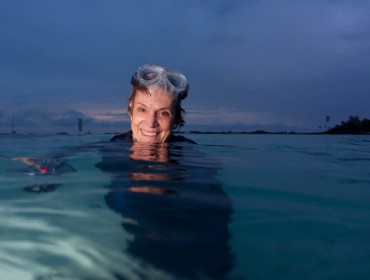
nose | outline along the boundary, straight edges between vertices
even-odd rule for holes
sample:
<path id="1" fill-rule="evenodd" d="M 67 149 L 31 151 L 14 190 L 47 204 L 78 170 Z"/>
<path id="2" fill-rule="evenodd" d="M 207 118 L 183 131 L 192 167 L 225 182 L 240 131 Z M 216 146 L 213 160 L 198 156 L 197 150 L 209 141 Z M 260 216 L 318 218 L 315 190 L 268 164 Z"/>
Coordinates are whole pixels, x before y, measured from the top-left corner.
<path id="1" fill-rule="evenodd" d="M 153 128 L 158 126 L 159 125 L 157 119 L 157 114 L 155 113 L 152 113 L 148 114 L 146 121 L 148 126 L 148 127 Z"/>

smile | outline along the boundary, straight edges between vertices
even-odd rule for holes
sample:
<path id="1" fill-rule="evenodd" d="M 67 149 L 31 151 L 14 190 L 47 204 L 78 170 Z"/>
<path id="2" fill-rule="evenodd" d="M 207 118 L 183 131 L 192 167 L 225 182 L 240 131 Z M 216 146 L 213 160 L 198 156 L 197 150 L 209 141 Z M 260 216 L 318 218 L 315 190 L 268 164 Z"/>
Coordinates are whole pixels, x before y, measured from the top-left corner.
<path id="1" fill-rule="evenodd" d="M 158 132 L 154 132 L 148 131 L 141 129 L 140 129 L 143 135 L 152 137 L 157 135 L 158 134 L 160 133 Z"/>

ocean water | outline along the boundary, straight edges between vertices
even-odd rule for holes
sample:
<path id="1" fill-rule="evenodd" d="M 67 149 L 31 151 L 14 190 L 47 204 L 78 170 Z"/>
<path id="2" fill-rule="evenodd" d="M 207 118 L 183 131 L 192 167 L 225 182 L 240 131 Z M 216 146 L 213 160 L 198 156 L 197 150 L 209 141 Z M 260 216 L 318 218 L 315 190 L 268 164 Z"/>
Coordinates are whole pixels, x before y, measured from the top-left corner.
<path id="1" fill-rule="evenodd" d="M 370 279 L 370 162 L 370 137 L 349 135 L 189 135 L 200 144 L 152 145 L 108 144 L 99 142 L 109 140 L 109 135 L 0 136 L 0 279 L 44 280 L 67 279 Z M 46 171 L 24 164 L 24 158 L 34 158 L 34 162 L 47 165 L 50 169 Z M 23 158 L 23 162 L 11 158 Z"/>

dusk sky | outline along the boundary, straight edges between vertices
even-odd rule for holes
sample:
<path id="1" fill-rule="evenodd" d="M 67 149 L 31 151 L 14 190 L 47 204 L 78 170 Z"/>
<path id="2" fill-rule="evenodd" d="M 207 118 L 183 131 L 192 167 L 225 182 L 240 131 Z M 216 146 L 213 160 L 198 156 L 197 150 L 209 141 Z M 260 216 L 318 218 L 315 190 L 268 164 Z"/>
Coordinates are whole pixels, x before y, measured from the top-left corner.
<path id="1" fill-rule="evenodd" d="M 312 0 L 303 1 L 249 0 L 137 0 L 0 0 L 0 133 L 10 132 L 12 115 L 17 132 L 41 132 L 75 131 L 78 116 L 84 120 L 85 128 L 94 132 L 126 131 L 129 127 L 126 109 L 132 73 L 142 64 L 156 64 L 179 70 L 187 76 L 190 82 L 189 97 L 182 103 L 187 112 L 184 131 L 200 127 L 221 130 L 293 130 L 299 132 L 318 131 L 320 125 L 332 126 L 355 115 L 370 119 L 370 0 Z M 324 118 L 331 115 L 329 124 Z"/>

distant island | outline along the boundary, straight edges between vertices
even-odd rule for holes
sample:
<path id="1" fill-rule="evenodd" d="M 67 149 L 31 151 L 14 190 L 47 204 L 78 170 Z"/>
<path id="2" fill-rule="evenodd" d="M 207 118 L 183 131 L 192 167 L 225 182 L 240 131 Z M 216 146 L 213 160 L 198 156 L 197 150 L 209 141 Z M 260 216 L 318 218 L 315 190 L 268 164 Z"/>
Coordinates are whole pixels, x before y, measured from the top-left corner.
<path id="1" fill-rule="evenodd" d="M 258 130 L 246 132 L 247 131 L 241 131 L 237 132 L 229 130 L 230 131 L 194 131 L 196 130 L 189 131 L 186 133 L 195 134 L 370 134 L 370 120 L 366 119 L 360 120 L 359 116 L 350 116 L 347 121 L 343 121 L 338 125 L 323 132 L 310 132 L 298 133 L 294 131 L 285 131 L 271 132 L 263 130 Z"/>
<path id="2" fill-rule="evenodd" d="M 297 133 L 293 131 L 287 132 L 289 131 L 285 131 L 271 132 L 263 130 L 257 130 L 248 132 L 246 131 L 237 131 L 239 132 L 231 131 L 198 131 L 192 130 L 185 133 L 193 134 L 297 134 Z M 179 133 L 183 133 L 185 132 L 176 132 Z"/>

